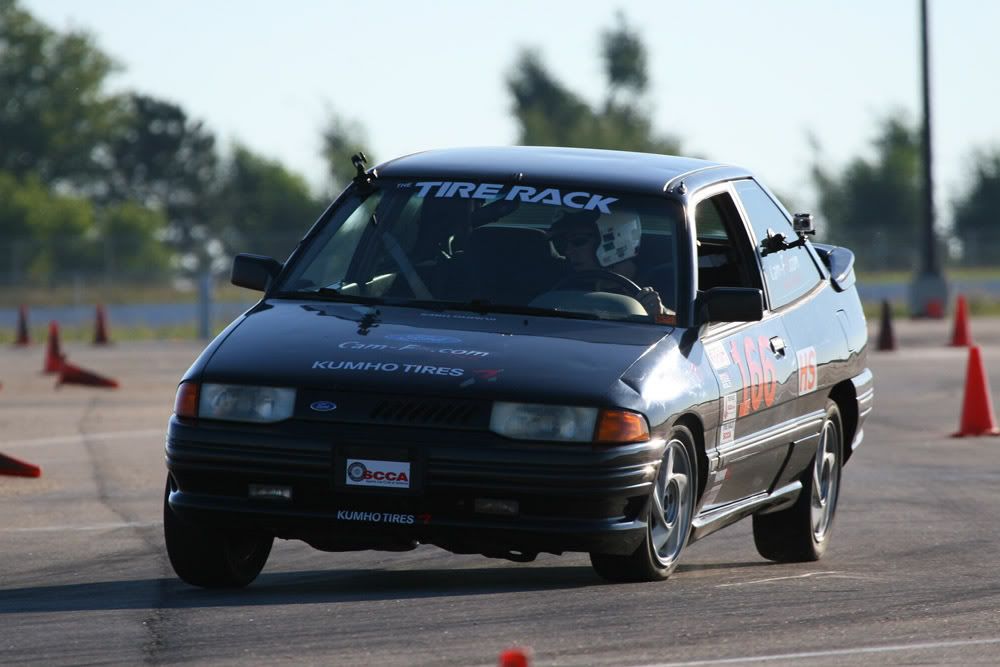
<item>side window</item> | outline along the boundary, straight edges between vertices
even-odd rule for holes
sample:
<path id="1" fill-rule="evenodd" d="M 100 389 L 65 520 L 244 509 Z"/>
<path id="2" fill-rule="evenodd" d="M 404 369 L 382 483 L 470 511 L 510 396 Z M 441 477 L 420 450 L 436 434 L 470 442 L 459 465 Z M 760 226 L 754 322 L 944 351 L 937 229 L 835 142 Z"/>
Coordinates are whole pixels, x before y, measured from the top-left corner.
<path id="1" fill-rule="evenodd" d="M 722 200 L 728 195 L 719 195 L 700 202 L 696 208 L 697 234 L 698 239 L 710 239 L 726 242 L 729 238 L 724 224 L 721 208 Z"/>
<path id="2" fill-rule="evenodd" d="M 748 248 L 742 222 L 732 197 L 726 192 L 705 199 L 697 204 L 695 210 L 695 222 L 698 259 L 698 289 L 703 291 L 716 287 L 762 287 L 756 277 L 755 261 Z"/>
<path id="3" fill-rule="evenodd" d="M 797 247 L 766 254 L 761 254 L 761 244 L 769 234 L 782 234 L 786 239 L 793 240 L 797 238 L 790 223 L 778 207 L 758 184 L 751 180 L 736 182 L 735 187 L 752 227 L 757 252 L 761 257 L 761 263 L 772 310 L 786 305 L 810 291 L 822 278 L 806 247 Z"/>

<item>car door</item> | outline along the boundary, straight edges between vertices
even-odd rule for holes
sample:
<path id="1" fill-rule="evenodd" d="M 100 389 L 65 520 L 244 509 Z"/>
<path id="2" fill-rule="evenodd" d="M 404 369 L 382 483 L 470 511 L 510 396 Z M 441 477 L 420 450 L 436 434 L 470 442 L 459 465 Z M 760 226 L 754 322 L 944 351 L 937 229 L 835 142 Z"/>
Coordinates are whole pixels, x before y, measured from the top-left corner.
<path id="1" fill-rule="evenodd" d="M 766 307 L 763 319 L 758 322 L 708 324 L 702 329 L 701 340 L 719 385 L 719 423 L 712 443 L 705 443 L 715 464 L 710 472 L 703 501 L 703 509 L 721 506 L 770 491 L 778 473 L 787 458 L 788 449 L 780 433 L 782 425 L 792 416 L 797 389 L 796 363 L 783 317 Z M 715 287 L 750 287 L 764 289 L 759 260 L 750 230 L 730 185 L 724 184 L 697 194 L 693 206 L 698 252 L 698 289 L 702 291 Z"/>
<path id="2" fill-rule="evenodd" d="M 787 343 L 794 348 L 797 372 L 794 418 L 799 423 L 800 440 L 811 432 L 809 424 L 815 422 L 818 412 L 825 409 L 826 392 L 822 391 L 828 384 L 822 376 L 831 365 L 845 360 L 848 356 L 846 313 L 837 309 L 818 256 L 804 243 L 773 252 L 762 251 L 762 245 L 768 237 L 780 234 L 791 243 L 798 238 L 787 215 L 771 195 L 753 179 L 734 182 L 734 188 L 744 214 L 748 218 L 763 271 L 763 277 L 770 308 L 781 316 L 788 333 Z"/>

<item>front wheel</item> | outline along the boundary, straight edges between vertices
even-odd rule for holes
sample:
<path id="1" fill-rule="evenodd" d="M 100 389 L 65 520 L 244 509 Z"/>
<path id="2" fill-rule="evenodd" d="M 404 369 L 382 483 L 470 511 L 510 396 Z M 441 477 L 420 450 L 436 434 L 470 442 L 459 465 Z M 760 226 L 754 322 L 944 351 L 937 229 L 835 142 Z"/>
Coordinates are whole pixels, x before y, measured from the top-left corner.
<path id="1" fill-rule="evenodd" d="M 205 588 L 244 588 L 256 578 L 265 565 L 273 544 L 273 535 L 245 534 L 208 529 L 185 521 L 176 515 L 169 505 L 168 499 L 171 485 L 168 477 L 164 500 L 164 535 L 169 559 L 177 576 L 188 584 Z"/>
<path id="2" fill-rule="evenodd" d="M 786 510 L 752 517 L 755 546 L 762 557 L 778 562 L 804 562 L 820 560 L 828 546 L 839 495 L 844 440 L 841 416 L 836 402 L 828 400 L 816 452 L 812 464 L 804 473 L 802 479 L 803 487 L 795 504 Z"/>
<path id="3" fill-rule="evenodd" d="M 633 554 L 626 556 L 590 553 L 592 565 L 598 574 L 609 581 L 621 582 L 653 581 L 667 579 L 675 569 L 689 536 L 696 502 L 697 472 L 692 436 L 687 428 L 680 426 L 675 428 L 666 446 L 657 477 L 650 492 L 646 537 Z"/>

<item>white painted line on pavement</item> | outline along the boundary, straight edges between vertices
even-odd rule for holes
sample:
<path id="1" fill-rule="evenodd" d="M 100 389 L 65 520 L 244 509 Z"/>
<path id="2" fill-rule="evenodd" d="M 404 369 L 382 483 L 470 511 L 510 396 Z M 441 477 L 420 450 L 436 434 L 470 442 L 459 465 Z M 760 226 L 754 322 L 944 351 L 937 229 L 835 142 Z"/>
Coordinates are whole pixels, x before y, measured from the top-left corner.
<path id="1" fill-rule="evenodd" d="M 738 582 L 722 584 L 717 585 L 716 587 L 730 587 L 751 585 L 796 579 L 809 578 L 809 577 L 820 576 L 831 578 L 842 578 L 863 579 L 867 578 L 859 576 L 843 574 L 837 571 L 823 571 L 821 572 L 814 572 L 798 575 L 793 575 L 769 578 L 742 582 Z"/>
<path id="2" fill-rule="evenodd" d="M 26 533 L 49 532 L 88 531 L 94 531 L 109 530 L 125 528 L 144 528 L 157 527 L 162 525 L 162 521 L 153 521 L 149 522 L 121 522 L 85 525 L 72 525 L 46 526 L 15 528 L 0 528 L 0 533 Z"/>
<path id="3" fill-rule="evenodd" d="M 162 434 L 165 438 L 166 427 L 159 429 L 150 429 L 126 431 L 120 431 L 89 433 L 79 433 L 70 435 L 0 442 L 0 450 L 9 447 L 27 447 L 78 442 L 86 438 L 90 439 L 107 440 L 122 439 L 134 437 L 145 437 Z"/>
<path id="4" fill-rule="evenodd" d="M 981 645 L 1000 644 L 1000 638 L 946 641 L 843 649 L 740 657 L 721 659 L 713 659 L 679 662 L 645 664 L 637 667 L 692 667 L 708 665 L 723 665 L 784 660 L 797 660 L 830 657 L 912 651 L 942 649 Z"/>

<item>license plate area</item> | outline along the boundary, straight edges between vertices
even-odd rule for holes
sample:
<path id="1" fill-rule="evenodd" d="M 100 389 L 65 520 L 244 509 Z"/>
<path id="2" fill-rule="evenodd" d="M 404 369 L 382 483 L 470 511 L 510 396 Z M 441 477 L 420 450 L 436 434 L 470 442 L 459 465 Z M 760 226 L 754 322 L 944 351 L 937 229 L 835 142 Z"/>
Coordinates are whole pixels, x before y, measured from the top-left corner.
<path id="1" fill-rule="evenodd" d="M 337 492 L 362 494 L 387 495 L 415 495 L 423 492 L 425 463 L 416 449 L 402 447 L 358 446 L 344 446 L 334 448 L 333 475 L 333 486 Z"/>

